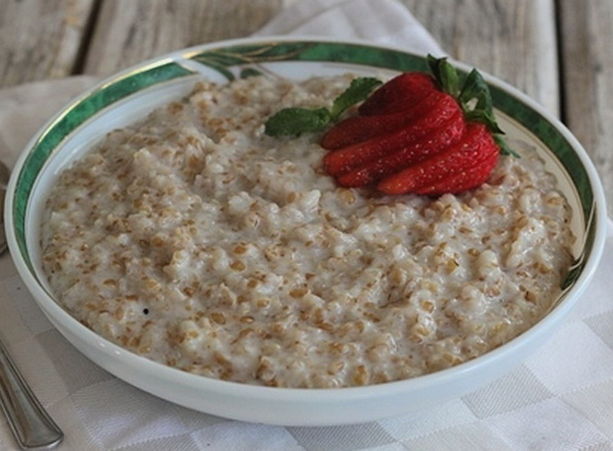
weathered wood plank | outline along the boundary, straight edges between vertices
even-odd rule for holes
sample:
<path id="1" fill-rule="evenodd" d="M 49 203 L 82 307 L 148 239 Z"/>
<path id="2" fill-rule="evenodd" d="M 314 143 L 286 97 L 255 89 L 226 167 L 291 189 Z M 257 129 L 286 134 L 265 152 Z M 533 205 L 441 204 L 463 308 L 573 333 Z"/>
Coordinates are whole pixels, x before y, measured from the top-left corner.
<path id="1" fill-rule="evenodd" d="M 85 28 L 95 0 L 21 0 L 0 0 L 0 87 L 13 85 L 29 81 L 68 76 L 75 65 Z"/>
<path id="2" fill-rule="evenodd" d="M 449 53 L 453 57 L 476 66 L 510 83 L 530 95 L 556 115 L 559 111 L 559 87 L 554 6 L 553 0 L 408 0 L 402 0 L 413 13 Z"/>
<path id="3" fill-rule="evenodd" d="M 560 5 L 560 22 L 562 34 L 562 61 L 564 88 L 563 92 L 565 120 L 569 127 L 585 147 L 595 164 L 601 176 L 609 202 L 608 206 L 609 214 L 613 215 L 613 147 L 613 83 L 613 51 L 611 47 L 613 40 L 613 3 L 609 0 L 586 0 L 579 2 L 572 0 L 561 0 Z"/>
<path id="4" fill-rule="evenodd" d="M 171 0 L 106 0 L 102 5 L 85 66 L 85 72 L 95 74 L 108 74 L 147 58 L 173 50 L 197 44 L 223 39 L 246 36 L 257 30 L 271 18 L 282 7 L 282 0 L 183 0 L 179 2 Z"/>

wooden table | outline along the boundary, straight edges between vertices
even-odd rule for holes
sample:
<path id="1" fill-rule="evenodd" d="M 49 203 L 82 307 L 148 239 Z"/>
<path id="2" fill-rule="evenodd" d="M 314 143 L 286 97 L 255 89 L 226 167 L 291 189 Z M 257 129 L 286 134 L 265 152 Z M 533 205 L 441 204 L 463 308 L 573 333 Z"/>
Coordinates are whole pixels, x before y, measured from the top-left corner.
<path id="1" fill-rule="evenodd" d="M 533 97 L 564 121 L 586 147 L 601 174 L 608 197 L 613 199 L 613 97 L 613 51 L 610 46 L 613 41 L 613 0 L 401 0 L 432 33 L 451 56 L 475 65 L 513 84 Z M 301 0 L 0 0 L 0 88 L 30 81 L 80 74 L 106 75 L 146 58 L 191 45 L 223 39 L 246 36 L 260 28 L 286 4 Z"/>

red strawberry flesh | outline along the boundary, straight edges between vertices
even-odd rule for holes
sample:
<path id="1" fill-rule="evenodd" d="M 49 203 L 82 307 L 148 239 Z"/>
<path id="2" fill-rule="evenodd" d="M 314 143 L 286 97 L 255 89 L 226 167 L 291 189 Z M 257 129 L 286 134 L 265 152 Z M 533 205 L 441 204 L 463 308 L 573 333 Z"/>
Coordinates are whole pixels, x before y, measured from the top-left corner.
<path id="1" fill-rule="evenodd" d="M 491 172 L 498 162 L 499 152 L 495 152 L 489 156 L 479 164 L 459 173 L 455 174 L 432 185 L 417 189 L 415 193 L 429 195 L 439 195 L 447 193 L 452 193 L 456 194 L 479 186 L 487 180 Z"/>
<path id="2" fill-rule="evenodd" d="M 431 91 L 428 95 L 416 103 L 408 105 L 402 111 L 386 114 L 374 116 L 358 116 L 349 118 L 340 122 L 327 132 L 322 139 L 321 146 L 328 150 L 335 150 L 365 141 L 372 138 L 395 131 L 403 127 L 437 107 L 438 104 L 444 101 L 446 94 L 438 91 Z"/>
<path id="3" fill-rule="evenodd" d="M 370 161 L 382 157 L 407 146 L 431 132 L 438 129 L 452 117 L 460 111 L 460 107 L 450 95 L 444 95 L 440 102 L 424 116 L 417 119 L 401 129 L 383 136 L 378 136 L 357 144 L 330 152 L 324 157 L 324 166 L 327 173 L 333 176 L 341 175 Z"/>
<path id="4" fill-rule="evenodd" d="M 466 170 L 493 153 L 498 152 L 498 148 L 484 124 L 476 123 L 469 123 L 461 141 L 449 147 L 443 151 L 421 162 L 411 166 L 382 180 L 377 187 L 381 192 L 388 194 L 402 194 L 414 191 L 418 188 L 435 183 L 453 174 Z"/>
<path id="5" fill-rule="evenodd" d="M 365 186 L 406 167 L 421 161 L 441 151 L 460 140 L 465 129 L 465 124 L 462 113 L 458 112 L 442 126 L 418 140 L 395 152 L 368 162 L 339 177 L 337 181 L 341 186 L 350 187 Z"/>
<path id="6" fill-rule="evenodd" d="M 424 73 L 418 72 L 404 73 L 399 75 L 386 83 L 371 95 L 359 108 L 359 114 L 364 116 L 386 114 L 404 109 L 407 104 L 412 104 L 422 99 L 429 93 L 436 88 L 433 78 Z"/>

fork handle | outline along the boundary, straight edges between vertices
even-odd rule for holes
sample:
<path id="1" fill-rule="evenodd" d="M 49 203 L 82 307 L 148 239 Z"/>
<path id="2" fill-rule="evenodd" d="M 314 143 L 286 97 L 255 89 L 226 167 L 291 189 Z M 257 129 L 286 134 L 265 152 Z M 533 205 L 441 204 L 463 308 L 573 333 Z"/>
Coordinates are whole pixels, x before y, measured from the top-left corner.
<path id="1" fill-rule="evenodd" d="M 0 405 L 7 418 L 9 426 L 18 444 L 22 449 L 43 448 L 51 448 L 57 446 L 63 440 L 63 433 L 42 406 L 29 387 L 15 365 L 1 341 L 0 342 Z"/>

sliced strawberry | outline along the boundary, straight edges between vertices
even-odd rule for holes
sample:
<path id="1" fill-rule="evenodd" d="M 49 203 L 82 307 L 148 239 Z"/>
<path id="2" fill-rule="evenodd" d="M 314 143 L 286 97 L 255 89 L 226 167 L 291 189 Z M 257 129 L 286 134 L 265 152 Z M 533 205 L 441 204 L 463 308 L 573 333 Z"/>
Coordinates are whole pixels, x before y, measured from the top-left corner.
<path id="1" fill-rule="evenodd" d="M 358 116 L 349 118 L 340 122 L 327 132 L 322 139 L 321 146 L 329 150 L 335 150 L 362 142 L 374 137 L 392 132 L 408 124 L 418 118 L 423 116 L 433 109 L 437 108 L 440 103 L 448 102 L 447 95 L 439 91 L 431 91 L 431 93 L 410 107 L 400 112 L 374 116 Z"/>
<path id="2" fill-rule="evenodd" d="M 404 109 L 425 97 L 428 93 L 435 89 L 435 84 L 433 78 L 424 73 L 418 72 L 400 74 L 386 83 L 376 91 L 360 106 L 358 111 L 362 115 L 375 115 L 386 114 Z"/>
<path id="3" fill-rule="evenodd" d="M 417 194 L 434 195 L 439 195 L 447 193 L 459 193 L 479 186 L 487 180 L 492 170 L 497 164 L 499 157 L 499 152 L 494 152 L 478 164 L 463 171 L 433 184 L 425 187 L 419 188 L 415 191 Z"/>
<path id="4" fill-rule="evenodd" d="M 452 117 L 460 111 L 460 107 L 451 96 L 445 95 L 440 103 L 424 116 L 417 119 L 403 128 L 389 134 L 372 138 L 364 142 L 330 152 L 324 158 L 324 167 L 327 173 L 333 176 L 341 175 L 370 161 L 388 154 L 407 146 L 434 130 L 439 128 Z"/>
<path id="5" fill-rule="evenodd" d="M 466 170 L 499 150 L 491 135 L 484 124 L 478 123 L 469 123 L 461 141 L 449 147 L 443 151 L 423 161 L 385 178 L 378 184 L 377 188 L 387 194 L 401 194 L 414 191 L 418 188 L 433 184 L 453 174 Z"/>
<path id="6" fill-rule="evenodd" d="M 460 140 L 465 129 L 465 124 L 462 113 L 458 112 L 442 126 L 420 139 L 393 153 L 368 162 L 357 168 L 339 177 L 337 181 L 341 186 L 350 187 L 365 186 L 402 169 L 425 159 L 441 151 Z"/>

